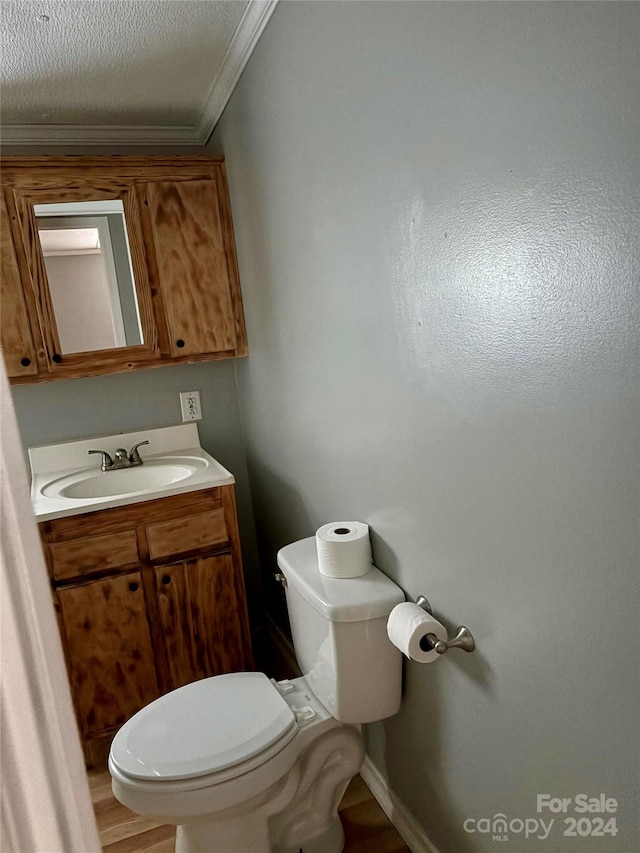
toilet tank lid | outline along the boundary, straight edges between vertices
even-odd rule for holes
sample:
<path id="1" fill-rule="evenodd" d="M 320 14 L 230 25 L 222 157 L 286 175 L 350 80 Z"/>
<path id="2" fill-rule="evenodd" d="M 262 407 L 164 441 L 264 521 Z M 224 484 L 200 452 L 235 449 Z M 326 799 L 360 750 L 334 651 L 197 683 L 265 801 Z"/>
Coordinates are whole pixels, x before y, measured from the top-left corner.
<path id="1" fill-rule="evenodd" d="M 277 564 L 287 580 L 317 611 L 330 621 L 339 622 L 355 622 L 387 616 L 394 607 L 405 600 L 404 592 L 389 578 L 373 565 L 366 574 L 356 578 L 331 578 L 319 573 L 315 537 L 309 537 L 286 546 L 277 553 Z"/>

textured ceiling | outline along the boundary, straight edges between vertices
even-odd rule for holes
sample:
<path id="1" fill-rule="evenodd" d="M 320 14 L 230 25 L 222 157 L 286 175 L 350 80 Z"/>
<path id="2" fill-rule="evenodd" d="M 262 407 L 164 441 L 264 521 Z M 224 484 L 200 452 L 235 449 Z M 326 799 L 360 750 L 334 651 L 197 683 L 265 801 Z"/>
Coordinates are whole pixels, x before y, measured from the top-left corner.
<path id="1" fill-rule="evenodd" d="M 228 50 L 249 5 L 248 0 L 41 0 L 2 0 L 0 6 L 2 42 L 1 121 L 5 125 L 198 126 Z"/>

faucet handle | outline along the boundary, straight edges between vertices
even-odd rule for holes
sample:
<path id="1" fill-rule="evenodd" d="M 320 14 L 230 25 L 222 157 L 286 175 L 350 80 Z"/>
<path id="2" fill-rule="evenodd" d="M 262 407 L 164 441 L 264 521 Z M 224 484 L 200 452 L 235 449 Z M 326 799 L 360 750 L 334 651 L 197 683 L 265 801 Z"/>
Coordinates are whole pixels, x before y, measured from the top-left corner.
<path id="1" fill-rule="evenodd" d="M 114 465 L 113 459 L 111 457 L 106 451 L 100 450 L 88 450 L 88 454 L 102 454 L 101 469 L 102 471 L 106 471 L 113 467 Z"/>
<path id="2" fill-rule="evenodd" d="M 135 465 L 142 464 L 143 461 L 139 454 L 138 449 L 140 446 L 149 445 L 149 441 L 145 440 L 133 446 L 129 453 L 129 461 L 130 465 Z"/>

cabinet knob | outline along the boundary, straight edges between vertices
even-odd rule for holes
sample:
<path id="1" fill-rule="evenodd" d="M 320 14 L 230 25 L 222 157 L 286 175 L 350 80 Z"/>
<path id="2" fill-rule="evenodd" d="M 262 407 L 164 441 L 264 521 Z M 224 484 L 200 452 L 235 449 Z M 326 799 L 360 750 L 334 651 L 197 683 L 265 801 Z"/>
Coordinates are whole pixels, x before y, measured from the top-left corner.
<path id="1" fill-rule="evenodd" d="M 56 363 L 60 363 L 62 361 L 62 357 L 58 353 L 54 353 L 52 357 L 52 361 Z"/>
<path id="2" fill-rule="evenodd" d="M 129 590 L 133 592 L 137 591 L 140 585 L 136 582 L 130 582 L 129 585 Z"/>
<path id="3" fill-rule="evenodd" d="M 31 364 L 31 359 L 27 357 L 23 357 L 20 362 L 22 366 L 27 367 Z"/>
<path id="4" fill-rule="evenodd" d="M 183 348 L 185 345 L 185 341 L 182 339 L 178 339 L 176 342 L 176 346 L 180 348 Z"/>
<path id="5" fill-rule="evenodd" d="M 163 584 L 167 585 L 168 584 L 171 582 L 171 577 L 168 575 L 163 575 L 161 579 Z"/>

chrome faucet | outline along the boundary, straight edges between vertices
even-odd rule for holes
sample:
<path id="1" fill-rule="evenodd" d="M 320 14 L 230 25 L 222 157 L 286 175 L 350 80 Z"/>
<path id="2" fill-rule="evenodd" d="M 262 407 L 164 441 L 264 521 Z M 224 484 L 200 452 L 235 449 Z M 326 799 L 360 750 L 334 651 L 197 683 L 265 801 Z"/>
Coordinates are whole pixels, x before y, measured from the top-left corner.
<path id="1" fill-rule="evenodd" d="M 105 450 L 89 450 L 87 454 L 102 454 L 101 470 L 104 472 L 112 470 L 137 466 L 143 464 L 143 460 L 140 456 L 138 449 L 141 446 L 148 445 L 150 441 L 146 440 L 134 445 L 127 455 L 125 448 L 119 448 L 115 451 L 113 459 Z"/>

